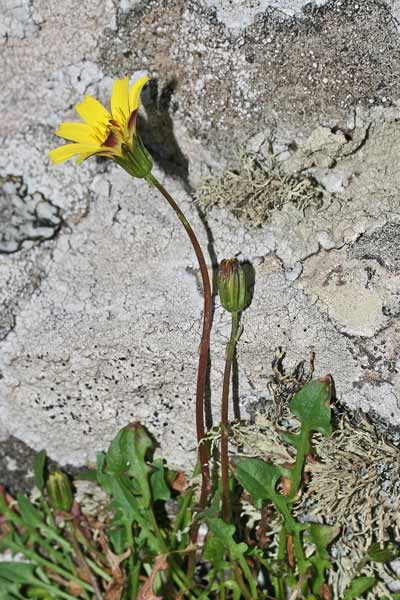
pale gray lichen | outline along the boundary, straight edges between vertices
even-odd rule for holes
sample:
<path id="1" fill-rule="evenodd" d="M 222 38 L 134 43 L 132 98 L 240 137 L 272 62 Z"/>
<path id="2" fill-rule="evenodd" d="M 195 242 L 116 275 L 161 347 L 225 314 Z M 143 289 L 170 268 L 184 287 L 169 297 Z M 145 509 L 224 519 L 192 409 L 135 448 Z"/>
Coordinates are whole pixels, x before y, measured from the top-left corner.
<path id="1" fill-rule="evenodd" d="M 273 212 L 281 210 L 285 204 L 290 203 L 303 213 L 308 207 L 321 208 L 323 201 L 323 190 L 310 175 L 285 174 L 277 161 L 273 157 L 268 163 L 257 154 L 245 152 L 239 154 L 237 168 L 226 170 L 222 175 L 209 177 L 200 188 L 198 194 L 198 200 L 208 209 L 215 208 L 228 208 L 240 221 L 258 226 L 266 222 L 270 219 Z"/>
<path id="2" fill-rule="evenodd" d="M 364 417 L 354 424 L 348 418 L 344 417 L 331 437 L 325 438 L 318 436 L 315 447 L 318 460 L 307 467 L 311 477 L 300 506 L 301 511 L 342 527 L 342 536 L 334 548 L 336 570 L 330 573 L 331 582 L 337 599 L 343 597 L 343 593 L 353 577 L 361 573 L 365 575 L 379 575 L 378 585 L 366 597 L 371 600 L 385 594 L 391 596 L 386 584 L 393 585 L 393 572 L 389 565 L 361 563 L 366 556 L 367 550 L 372 542 L 377 541 L 383 544 L 391 533 L 398 539 L 400 534 L 400 510 L 398 501 L 400 494 L 400 450 L 387 442 Z"/>
<path id="3" fill-rule="evenodd" d="M 312 513 L 351 527 L 353 531 L 362 531 L 367 545 L 376 537 L 378 542 L 383 542 L 389 529 L 395 530 L 400 534 L 400 510 L 398 501 L 400 494 L 400 451 L 385 441 L 376 431 L 373 425 L 363 418 L 355 427 L 348 418 L 342 418 L 338 427 L 331 437 L 318 439 L 316 446 L 318 461 L 308 467 L 312 476 L 302 503 Z"/>
<path id="4" fill-rule="evenodd" d="M 380 563 L 372 563 L 365 561 L 366 554 L 365 539 L 362 535 L 352 534 L 349 532 L 343 531 L 339 542 L 335 543 L 332 549 L 333 561 L 335 568 L 329 572 L 329 582 L 332 587 L 333 595 L 334 599 L 339 600 L 344 597 L 344 592 L 351 582 L 353 578 L 362 575 L 376 578 L 376 583 L 369 593 L 364 596 L 367 600 L 375 600 L 378 598 L 392 598 L 392 591 L 397 588 L 397 584 L 394 578 L 394 574 L 389 565 Z"/>

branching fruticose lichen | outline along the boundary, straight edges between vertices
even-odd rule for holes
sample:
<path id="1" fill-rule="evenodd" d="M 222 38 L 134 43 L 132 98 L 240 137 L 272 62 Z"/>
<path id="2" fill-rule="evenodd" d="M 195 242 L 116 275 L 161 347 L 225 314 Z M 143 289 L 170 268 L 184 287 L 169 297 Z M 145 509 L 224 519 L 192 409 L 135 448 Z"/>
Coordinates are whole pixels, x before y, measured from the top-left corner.
<path id="1" fill-rule="evenodd" d="M 368 421 L 363 419 L 354 428 L 348 419 L 344 418 L 331 438 L 319 440 L 317 444 L 318 461 L 310 466 L 312 477 L 304 499 L 312 506 L 312 513 L 320 515 L 329 515 L 356 530 L 361 529 L 369 542 L 374 531 L 377 536 L 377 541 L 382 542 L 385 538 L 385 533 L 390 527 L 400 532 L 400 510 L 398 501 L 400 494 L 400 455 L 399 450 L 385 441 Z"/>
<path id="2" fill-rule="evenodd" d="M 323 199 L 323 193 L 317 182 L 311 176 L 285 174 L 274 156 L 268 163 L 256 154 L 243 152 L 238 157 L 238 167 L 234 169 L 228 169 L 220 176 L 209 177 L 200 188 L 198 195 L 199 201 L 208 209 L 215 207 L 228 209 L 241 221 L 258 226 L 268 221 L 274 211 L 282 209 L 285 204 L 292 204 L 300 211 L 304 212 L 308 207 L 321 208 Z"/>
<path id="3" fill-rule="evenodd" d="M 377 432 L 374 426 L 364 418 L 355 426 L 346 417 L 341 422 L 331 438 L 318 439 L 316 447 L 318 461 L 310 465 L 311 478 L 301 505 L 308 512 L 342 526 L 341 542 L 336 545 L 338 571 L 332 574 L 332 583 L 339 596 L 356 572 L 358 563 L 365 557 L 368 547 L 373 541 L 384 542 L 391 532 L 398 540 L 400 533 L 400 454 L 399 449 L 386 442 Z M 390 569 L 383 565 L 374 564 L 374 568 L 382 571 L 381 578 L 390 580 Z M 365 565 L 362 572 L 368 575 L 371 567 Z M 377 587 L 372 593 L 377 594 Z M 377 597 L 370 594 L 370 598 Z"/>

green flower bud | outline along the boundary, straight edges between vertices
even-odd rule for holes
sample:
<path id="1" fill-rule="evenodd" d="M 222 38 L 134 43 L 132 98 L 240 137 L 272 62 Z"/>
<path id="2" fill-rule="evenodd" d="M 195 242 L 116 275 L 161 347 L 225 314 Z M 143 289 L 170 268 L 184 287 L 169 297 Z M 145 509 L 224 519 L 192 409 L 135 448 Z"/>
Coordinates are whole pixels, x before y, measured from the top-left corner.
<path id="1" fill-rule="evenodd" d="M 73 501 L 73 496 L 71 483 L 67 475 L 56 470 L 55 472 L 51 473 L 48 480 L 47 487 L 50 502 L 55 509 L 64 512 L 70 512 Z"/>
<path id="2" fill-rule="evenodd" d="M 245 271 L 243 265 L 235 258 L 225 259 L 220 262 L 217 280 L 218 288 L 221 304 L 226 310 L 232 313 L 236 313 L 242 311 L 248 306 L 249 301 L 248 284 L 247 286 Z"/>

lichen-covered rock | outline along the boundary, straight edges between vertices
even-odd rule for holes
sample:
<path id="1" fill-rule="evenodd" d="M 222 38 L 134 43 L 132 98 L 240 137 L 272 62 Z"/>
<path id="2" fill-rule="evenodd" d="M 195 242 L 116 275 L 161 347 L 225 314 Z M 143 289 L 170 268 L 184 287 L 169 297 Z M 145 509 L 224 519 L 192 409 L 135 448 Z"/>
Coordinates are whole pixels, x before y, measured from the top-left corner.
<path id="1" fill-rule="evenodd" d="M 0 180 L 0 252 L 5 254 L 17 252 L 25 245 L 50 239 L 56 235 L 60 228 L 61 221 L 59 208 L 53 205 L 40 193 L 27 194 L 27 190 L 21 177 L 8 176 Z"/>
<path id="2" fill-rule="evenodd" d="M 10 434 L 36 449 L 44 447 L 55 460 L 78 465 L 94 458 L 95 451 L 105 446 L 120 426 L 139 419 L 151 429 L 171 462 L 184 465 L 195 460 L 194 401 L 197 354 L 201 324 L 202 292 L 196 262 L 185 234 L 162 198 L 143 181 L 134 181 L 114 165 L 94 158 L 81 165 L 50 166 L 46 153 L 58 143 L 52 132 L 59 122 L 76 118 L 72 107 L 88 93 L 107 103 L 114 77 L 137 70 L 150 70 L 154 81 L 144 93 L 139 128 L 156 161 L 156 171 L 184 209 L 208 252 L 209 270 L 216 261 L 236 254 L 253 262 L 256 278 L 253 303 L 243 316 L 244 329 L 239 346 L 239 404 L 243 415 L 270 399 L 268 383 L 276 346 L 284 349 L 290 366 L 316 352 L 316 374 L 333 373 L 339 399 L 350 407 L 377 415 L 389 427 L 400 425 L 399 332 L 400 173 L 398 167 L 400 140 L 400 43 L 395 2 L 368 0 L 356 4 L 348 0 L 306 3 L 300 0 L 241 1 L 237 11 L 225 0 L 128 0 L 97 2 L 25 1 L 8 4 L 1 47 L 4 58 L 0 103 L 2 107 L 0 173 L 4 191 L 0 203 L 0 432 L 5 441 Z M 224 348 L 229 329 L 229 317 L 217 306 L 214 321 L 210 402 L 215 423 L 218 415 Z"/>

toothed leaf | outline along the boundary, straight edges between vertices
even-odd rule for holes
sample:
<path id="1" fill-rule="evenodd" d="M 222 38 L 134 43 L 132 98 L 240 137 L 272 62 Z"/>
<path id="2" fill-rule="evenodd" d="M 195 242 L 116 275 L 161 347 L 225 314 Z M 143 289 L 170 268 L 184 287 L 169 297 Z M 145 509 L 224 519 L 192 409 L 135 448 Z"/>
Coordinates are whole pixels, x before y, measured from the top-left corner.
<path id="1" fill-rule="evenodd" d="M 302 424 L 310 431 L 319 432 L 327 437 L 332 434 L 330 401 L 332 393 L 332 381 L 329 375 L 327 377 L 312 381 L 305 385 L 294 397 L 291 403 L 291 412 L 298 417 Z"/>

